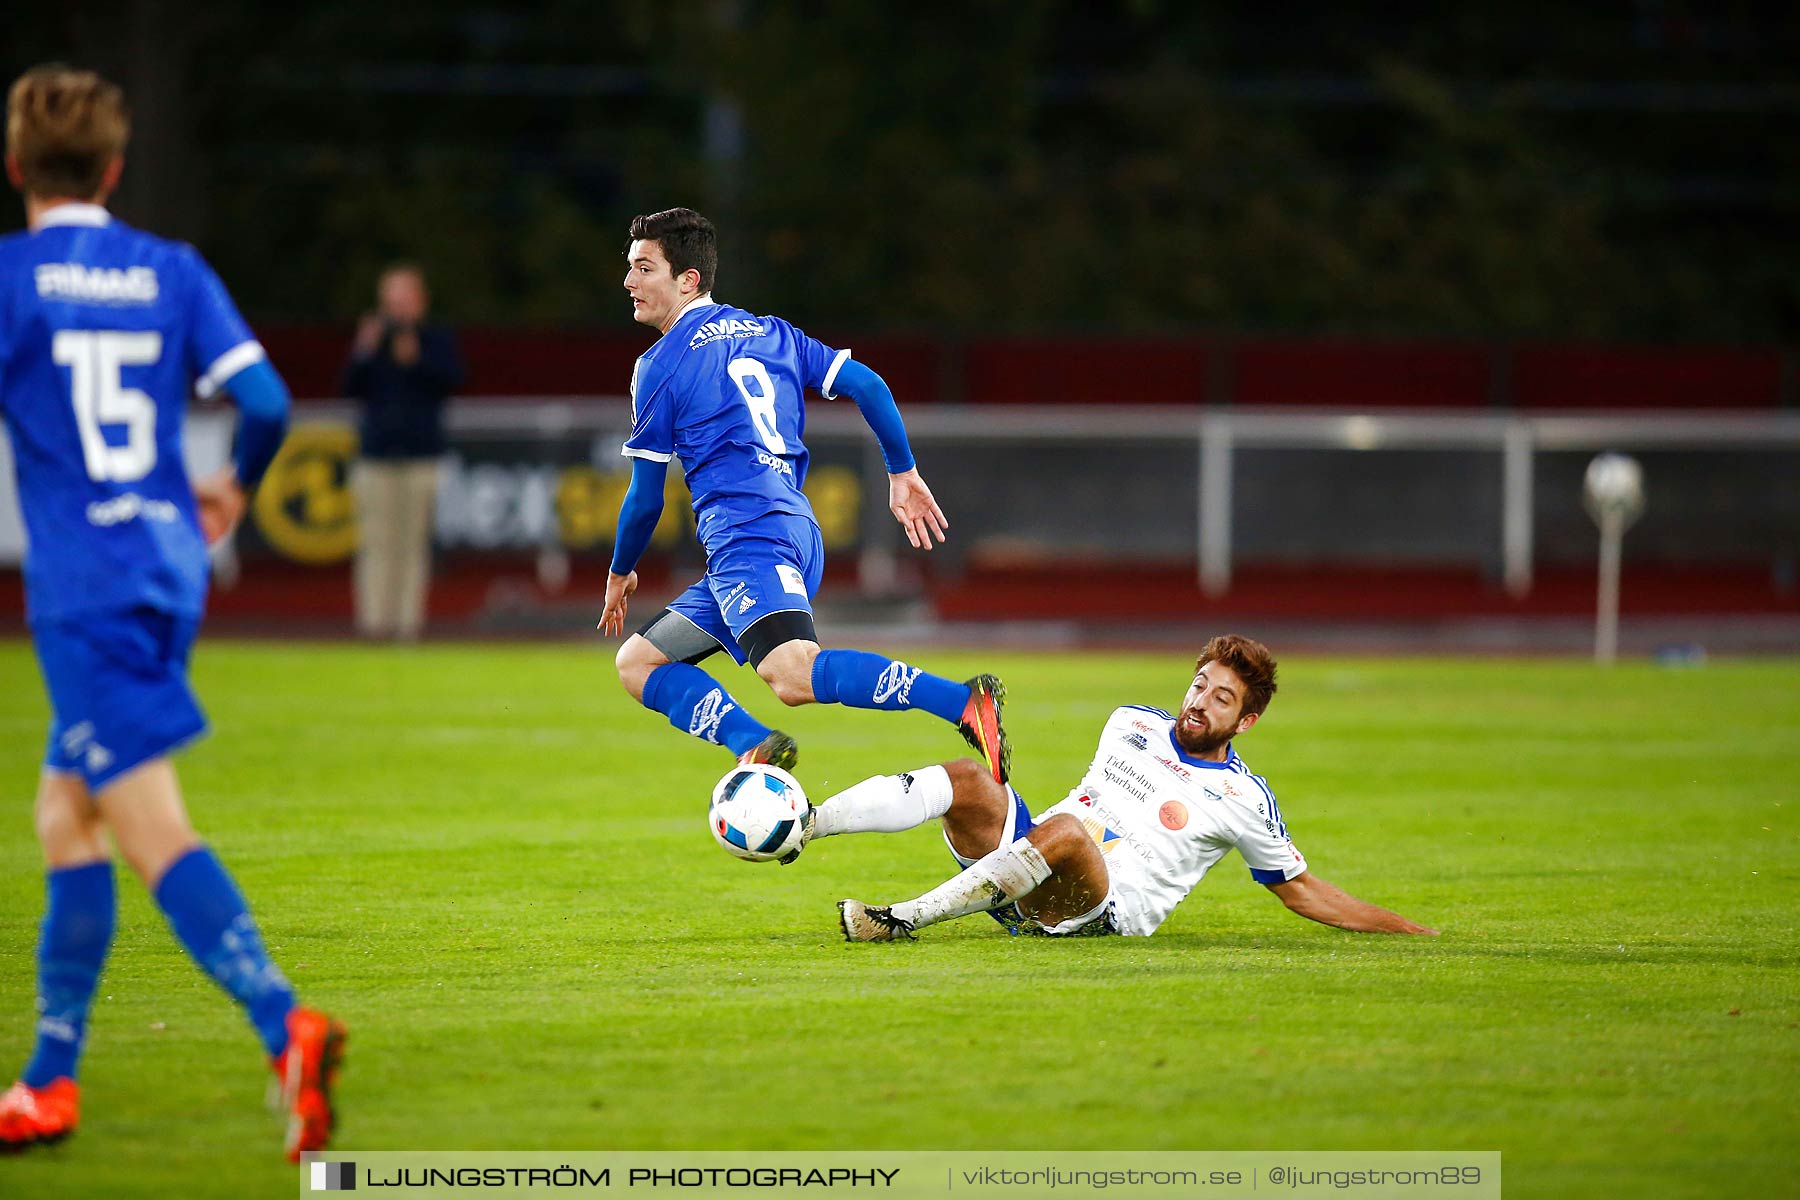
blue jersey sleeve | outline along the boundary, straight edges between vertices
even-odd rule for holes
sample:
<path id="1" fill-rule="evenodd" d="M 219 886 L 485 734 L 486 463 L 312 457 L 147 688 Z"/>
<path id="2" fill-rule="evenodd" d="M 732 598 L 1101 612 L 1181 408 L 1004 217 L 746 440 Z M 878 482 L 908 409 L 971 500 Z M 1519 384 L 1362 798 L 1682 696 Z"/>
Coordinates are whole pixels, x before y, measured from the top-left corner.
<path id="1" fill-rule="evenodd" d="M 249 365 L 265 360 L 266 355 L 217 275 L 197 252 L 188 246 L 186 253 L 191 294 L 187 311 L 190 319 L 188 368 L 195 381 L 195 390 L 202 399 L 211 399 L 226 381 Z"/>
<path id="2" fill-rule="evenodd" d="M 634 569 L 650 542 L 663 511 L 666 464 L 655 459 L 639 458 L 634 462 L 632 477 L 619 515 L 613 557 L 610 569 L 613 574 L 627 575 Z"/>
<path id="3" fill-rule="evenodd" d="M 675 449 L 673 391 L 670 372 L 646 358 L 638 361 L 632 380 L 633 427 L 622 449 L 626 456 L 666 463 L 673 457 Z"/>
<path id="4" fill-rule="evenodd" d="M 891 474 L 899 474 L 914 469 L 916 462 L 910 449 L 904 425 L 890 389 L 877 373 L 859 362 L 851 360 L 845 362 L 835 382 L 856 404 L 876 437 L 882 451 L 887 471 Z"/>
<path id="5" fill-rule="evenodd" d="M 803 384 L 829 399 L 835 398 L 834 386 L 838 375 L 845 363 L 851 359 L 851 350 L 837 350 L 807 335 L 802 331 L 790 325 L 794 338 L 795 350 Z"/>

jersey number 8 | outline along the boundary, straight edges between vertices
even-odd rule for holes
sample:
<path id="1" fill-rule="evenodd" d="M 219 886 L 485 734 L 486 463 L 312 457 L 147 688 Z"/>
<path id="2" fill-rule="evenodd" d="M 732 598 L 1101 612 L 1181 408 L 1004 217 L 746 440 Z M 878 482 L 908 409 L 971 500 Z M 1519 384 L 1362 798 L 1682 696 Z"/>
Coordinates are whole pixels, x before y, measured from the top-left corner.
<path id="1" fill-rule="evenodd" d="M 787 453 L 786 442 L 777 429 L 776 392 L 774 383 L 763 364 L 751 358 L 736 358 L 727 363 L 727 371 L 741 393 L 752 416 L 752 422 L 765 446 L 773 453 L 779 455 Z M 757 390 L 754 394 L 751 389 L 752 382 Z"/>
<path id="2" fill-rule="evenodd" d="M 106 332 L 65 330 L 54 333 L 51 356 L 58 365 L 70 368 L 71 396 L 87 472 L 94 481 L 134 482 L 146 476 L 157 463 L 155 402 L 142 390 L 121 386 L 122 367 L 156 364 L 162 353 L 162 335 L 157 332 Z M 109 423 L 127 427 L 123 446 L 109 445 L 101 427 Z"/>

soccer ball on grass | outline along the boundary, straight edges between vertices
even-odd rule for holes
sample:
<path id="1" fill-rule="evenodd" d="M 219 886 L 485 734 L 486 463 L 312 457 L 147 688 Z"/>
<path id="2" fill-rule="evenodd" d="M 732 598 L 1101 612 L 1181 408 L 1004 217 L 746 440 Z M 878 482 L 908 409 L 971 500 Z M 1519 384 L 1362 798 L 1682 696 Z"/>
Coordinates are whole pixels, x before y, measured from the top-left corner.
<path id="1" fill-rule="evenodd" d="M 735 857 L 752 862 L 774 861 L 795 852 L 801 844 L 805 818 L 811 807 L 799 782 L 785 770 L 764 763 L 735 766 L 714 787 L 708 812 L 709 827 L 720 846 Z"/>

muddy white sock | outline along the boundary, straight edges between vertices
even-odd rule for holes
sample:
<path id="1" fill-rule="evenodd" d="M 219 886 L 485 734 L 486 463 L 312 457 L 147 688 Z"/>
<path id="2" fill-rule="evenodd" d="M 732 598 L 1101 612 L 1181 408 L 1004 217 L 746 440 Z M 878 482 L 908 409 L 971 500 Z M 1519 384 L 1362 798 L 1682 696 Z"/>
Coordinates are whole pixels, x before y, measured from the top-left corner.
<path id="1" fill-rule="evenodd" d="M 892 906 L 893 914 L 917 928 L 991 909 L 1016 901 L 1044 883 L 1053 872 L 1044 858 L 1027 838 L 1020 838 L 1009 845 L 1000 847 L 977 861 L 958 875 L 919 898 Z"/>
<path id="2" fill-rule="evenodd" d="M 950 808 L 953 790 L 947 771 L 939 764 L 908 773 L 869 778 L 821 803 L 816 810 L 814 839 L 840 834 L 870 832 L 901 832 L 942 816 Z"/>

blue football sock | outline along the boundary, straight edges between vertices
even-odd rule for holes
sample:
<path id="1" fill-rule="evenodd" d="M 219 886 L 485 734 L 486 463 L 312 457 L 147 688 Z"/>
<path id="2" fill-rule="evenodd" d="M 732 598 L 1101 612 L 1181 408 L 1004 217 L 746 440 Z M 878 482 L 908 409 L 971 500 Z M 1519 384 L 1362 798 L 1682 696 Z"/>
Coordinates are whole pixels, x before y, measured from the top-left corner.
<path id="1" fill-rule="evenodd" d="M 113 864 L 108 860 L 52 870 L 47 873 L 47 902 L 38 952 L 38 988 L 39 1016 L 34 1054 L 20 1078 L 27 1086 L 42 1087 L 59 1077 L 75 1077 L 90 1005 L 114 933 L 116 904 Z"/>
<path id="2" fill-rule="evenodd" d="M 266 954 L 259 932 L 237 887 L 213 853 L 203 845 L 188 852 L 167 869 L 155 889 L 155 899 L 190 956 L 244 1008 L 270 1056 L 280 1055 L 287 1045 L 286 1017 L 296 1003 L 291 985 Z"/>
<path id="3" fill-rule="evenodd" d="M 970 696 L 969 687 L 874 653 L 855 650 L 829 649 L 820 651 L 813 666 L 812 683 L 815 698 L 822 703 L 839 703 L 854 707 L 886 710 L 921 709 L 955 725 L 959 722 Z"/>
<path id="4" fill-rule="evenodd" d="M 759 744 L 771 731 L 746 711 L 706 672 L 690 663 L 669 663 L 655 669 L 646 682 L 641 700 L 645 706 L 666 716 L 674 727 L 706 741 L 722 745 L 739 755 Z"/>

